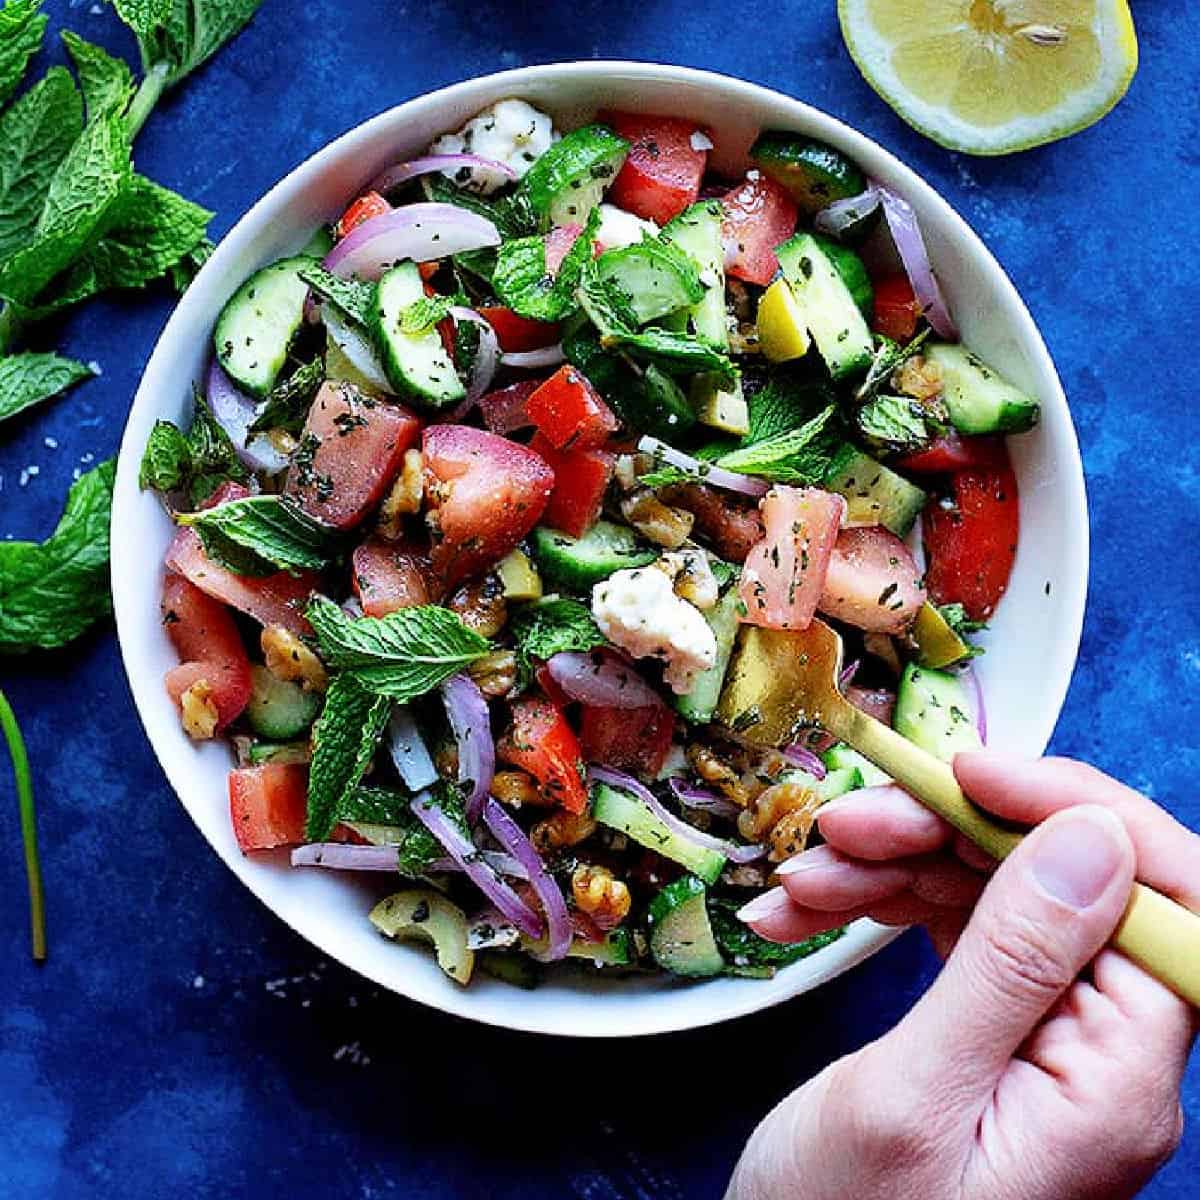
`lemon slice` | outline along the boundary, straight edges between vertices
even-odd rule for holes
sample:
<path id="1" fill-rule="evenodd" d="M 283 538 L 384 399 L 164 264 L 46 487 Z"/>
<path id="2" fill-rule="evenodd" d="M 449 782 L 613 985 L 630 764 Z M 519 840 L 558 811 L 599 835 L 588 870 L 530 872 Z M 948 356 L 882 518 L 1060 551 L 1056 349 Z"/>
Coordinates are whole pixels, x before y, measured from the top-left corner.
<path id="1" fill-rule="evenodd" d="M 908 123 L 946 147 L 974 154 L 993 155 L 1024 149 L 1073 134 L 1103 117 L 1124 96 L 1138 65 L 1137 41 L 1127 0 L 838 0 L 839 19 L 848 49 L 868 82 Z"/>

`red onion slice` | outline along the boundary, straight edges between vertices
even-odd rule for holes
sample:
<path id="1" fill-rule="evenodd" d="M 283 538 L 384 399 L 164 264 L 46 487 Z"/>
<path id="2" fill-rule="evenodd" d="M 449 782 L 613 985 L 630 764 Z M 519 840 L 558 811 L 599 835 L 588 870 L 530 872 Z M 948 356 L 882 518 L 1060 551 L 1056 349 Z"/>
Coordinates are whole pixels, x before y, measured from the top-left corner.
<path id="1" fill-rule="evenodd" d="M 870 184 L 865 191 L 855 196 L 844 198 L 834 202 L 816 214 L 814 218 L 814 227 L 820 232 L 839 240 L 847 229 L 874 211 L 883 200 L 878 185 Z"/>
<path id="2" fill-rule="evenodd" d="M 480 409 L 485 424 L 491 432 L 503 435 L 534 424 L 527 411 L 528 398 L 541 386 L 541 380 L 526 380 L 485 394 L 480 398 Z"/>
<path id="3" fill-rule="evenodd" d="M 756 860 L 767 853 L 767 847 L 755 845 L 739 845 L 707 834 L 693 827 L 670 812 L 647 787 L 631 776 L 622 772 L 603 767 L 591 766 L 588 771 L 590 781 L 603 783 L 623 791 L 630 792 L 649 808 L 672 832 L 694 844 L 721 854 L 731 862 L 742 864 Z"/>
<path id="4" fill-rule="evenodd" d="M 309 866 L 343 870 L 374 871 L 398 871 L 398 848 L 394 845 L 377 846 L 347 843 L 311 843 L 292 849 L 291 862 L 292 867 Z"/>
<path id="5" fill-rule="evenodd" d="M 631 666 L 614 654 L 598 650 L 591 652 L 561 652 L 552 656 L 546 664 L 550 675 L 568 698 L 588 705 L 624 709 L 660 707 L 663 700 L 636 672 Z"/>
<path id="6" fill-rule="evenodd" d="M 524 352 L 510 352 L 502 354 L 500 360 L 503 365 L 514 369 L 533 370 L 548 368 L 563 363 L 565 359 L 562 343 L 558 343 L 552 346 Z"/>
<path id="7" fill-rule="evenodd" d="M 872 689 L 850 686 L 845 691 L 846 699 L 859 710 L 890 727 L 892 722 L 896 698 L 894 693 L 886 688 Z"/>
<path id="8" fill-rule="evenodd" d="M 448 717 L 458 748 L 458 780 L 463 783 L 471 781 L 472 790 L 466 802 L 467 819 L 473 824 L 478 821 L 484 801 L 491 786 L 495 769 L 495 747 L 491 729 L 487 702 L 477 684 L 467 675 L 460 673 L 448 678 L 440 689 Z"/>
<path id="9" fill-rule="evenodd" d="M 331 305 L 323 305 L 321 317 L 328 333 L 354 368 L 373 386 L 390 395 L 393 391 L 373 346 L 367 337 L 349 322 Z"/>
<path id="10" fill-rule="evenodd" d="M 454 172 L 461 169 L 483 169 L 495 172 L 511 180 L 517 179 L 516 172 L 506 163 L 469 154 L 447 154 L 426 156 L 393 165 L 385 169 L 368 184 L 364 191 L 374 191 L 383 195 L 402 184 L 420 176 L 442 172 Z"/>
<path id="11" fill-rule="evenodd" d="M 857 659 L 846 665 L 840 674 L 838 682 L 839 690 L 843 690 L 851 684 L 861 666 L 861 660 Z"/>
<path id="12" fill-rule="evenodd" d="M 498 874 L 522 880 L 528 880 L 529 876 L 527 869 L 516 857 L 506 852 L 491 850 L 483 850 L 477 852 L 484 862 L 494 869 Z M 448 873 L 461 872 L 462 868 L 454 859 L 447 857 L 433 861 L 428 867 L 430 873 Z"/>
<path id="13" fill-rule="evenodd" d="M 959 674 L 964 683 L 967 696 L 973 709 L 972 716 L 982 743 L 987 745 L 987 720 L 985 703 L 982 688 L 977 675 L 969 664 L 960 667 Z"/>
<path id="14" fill-rule="evenodd" d="M 566 902 L 558 885 L 547 870 L 540 856 L 520 827 L 494 798 L 488 796 L 483 809 L 484 822 L 500 844 L 527 869 L 530 883 L 542 905 L 546 920 L 548 946 L 545 950 L 531 951 L 533 955 L 543 961 L 558 961 L 565 957 L 571 945 L 573 930 Z"/>
<path id="15" fill-rule="evenodd" d="M 668 780 L 668 784 L 679 803 L 687 807 L 735 820 L 741 810 L 735 803 L 711 791 L 688 783 L 676 776 Z"/>
<path id="16" fill-rule="evenodd" d="M 957 340 L 958 332 L 949 312 L 929 259 L 925 243 L 914 212 L 908 202 L 884 187 L 879 187 L 885 218 L 916 298 L 922 306 L 926 319 L 938 335 L 949 340 Z"/>
<path id="17" fill-rule="evenodd" d="M 760 498 L 768 492 L 771 486 L 769 482 L 720 468 L 686 454 L 651 436 L 643 436 L 636 445 L 640 452 L 652 455 L 657 460 L 676 467 L 699 477 L 700 482 L 756 498 Z"/>
<path id="18" fill-rule="evenodd" d="M 260 434 L 247 442 L 248 431 L 256 416 L 258 406 L 254 400 L 240 391 L 215 359 L 209 369 L 206 384 L 206 398 L 215 420 L 230 437 L 239 460 L 253 470 L 260 470 L 273 474 L 286 469 L 289 459 L 275 448 L 268 438 Z"/>
<path id="19" fill-rule="evenodd" d="M 783 748 L 781 752 L 788 762 L 798 767 L 812 775 L 818 780 L 823 780 L 827 772 L 824 764 L 814 751 L 803 745 L 796 743 Z"/>
<path id="20" fill-rule="evenodd" d="M 479 344 L 466 386 L 466 399 L 449 414 L 448 420 L 454 422 L 461 421 L 487 391 L 493 380 L 500 357 L 498 339 L 490 323 L 473 309 L 456 306 L 449 310 L 456 323 L 469 322 L 479 327 Z"/>
<path id="21" fill-rule="evenodd" d="M 482 857 L 480 851 L 461 829 L 434 801 L 428 792 L 423 792 L 412 800 L 412 811 L 457 864 L 504 916 L 525 933 L 534 938 L 541 937 L 545 924 L 541 918 Z"/>
<path id="22" fill-rule="evenodd" d="M 432 785 L 438 778 L 438 773 L 410 709 L 405 705 L 398 704 L 393 708 L 387 727 L 387 744 L 390 755 L 398 773 L 406 786 L 413 792 L 418 792 Z"/>
<path id="23" fill-rule="evenodd" d="M 478 214 L 453 205 L 437 203 L 413 203 L 370 219 L 357 226 L 334 246 L 324 260 L 325 268 L 344 278 L 378 279 L 387 268 L 403 260 L 428 261 L 471 250 L 500 245 L 501 238 L 495 224 Z"/>

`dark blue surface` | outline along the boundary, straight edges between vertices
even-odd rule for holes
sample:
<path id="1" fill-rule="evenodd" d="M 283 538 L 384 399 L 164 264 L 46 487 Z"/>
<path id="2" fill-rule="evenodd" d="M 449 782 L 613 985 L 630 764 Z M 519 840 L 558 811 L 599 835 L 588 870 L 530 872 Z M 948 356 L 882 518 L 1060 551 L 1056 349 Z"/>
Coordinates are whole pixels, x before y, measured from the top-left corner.
<path id="1" fill-rule="evenodd" d="M 36 768 L 53 959 L 41 970 L 28 964 L 24 889 L 11 784 L 0 780 L 0 899 L 0 1195 L 17 1198 L 286 1197 L 716 1197 L 750 1126 L 790 1086 L 887 1029 L 922 990 L 935 964 L 915 933 L 816 996 L 724 1028 L 612 1047 L 556 1042 L 479 1028 L 416 1008 L 323 961 L 253 900 L 210 852 L 166 786 L 134 715 L 111 632 L 103 631 L 60 655 L 1 665 Z M 867 89 L 843 50 L 831 1 L 788 0 L 761 11 L 713 0 L 590 0 L 537 4 L 268 2 L 248 32 L 151 117 L 135 152 L 140 169 L 216 210 L 218 236 L 277 178 L 333 136 L 389 105 L 448 82 L 518 64 L 589 57 L 637 57 L 717 69 L 794 93 L 875 136 L 938 186 L 986 239 L 1030 305 L 1062 373 L 1082 442 L 1092 509 L 1092 585 L 1081 662 L 1053 746 L 1118 774 L 1200 827 L 1200 624 L 1196 607 L 1200 477 L 1195 408 L 1200 178 L 1200 6 L 1139 4 L 1142 67 L 1126 100 L 1098 127 L 1057 145 L 998 162 L 952 156 L 911 132 Z M 55 407 L 5 430 L 0 452 L 0 536 L 44 536 L 53 526 L 74 466 L 114 452 L 138 376 L 170 308 L 166 296 L 91 305 L 61 329 L 61 345 L 105 372 Z M 106 5 L 48 3 L 52 19 L 128 55 L 133 47 Z M 1146 1194 L 1159 1200 L 1194 1195 L 1200 1143 L 1194 1135 Z M 1200 1075 L 1191 1073 L 1186 1104 L 1197 1111 Z M 18 475 L 33 463 L 41 472 L 21 489 Z"/>

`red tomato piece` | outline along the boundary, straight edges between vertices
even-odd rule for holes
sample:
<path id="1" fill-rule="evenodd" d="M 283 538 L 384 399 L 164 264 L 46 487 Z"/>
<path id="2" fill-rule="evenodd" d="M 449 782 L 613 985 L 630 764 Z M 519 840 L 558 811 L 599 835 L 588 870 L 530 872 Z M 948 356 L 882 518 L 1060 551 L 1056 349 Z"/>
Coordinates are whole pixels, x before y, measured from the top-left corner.
<path id="1" fill-rule="evenodd" d="M 405 451 L 414 444 L 420 427 L 418 419 L 403 406 L 369 397 L 342 380 L 323 383 L 310 408 L 301 440 L 286 479 L 285 492 L 296 499 L 310 517 L 341 530 L 358 524 L 382 498 L 400 468 Z"/>
<path id="2" fill-rule="evenodd" d="M 546 273 L 551 279 L 556 278 L 565 258 L 583 231 L 583 227 L 577 223 L 554 227 L 545 237 L 544 261 Z"/>
<path id="3" fill-rule="evenodd" d="M 872 324 L 874 331 L 901 342 L 907 341 L 912 338 L 922 312 L 922 306 L 915 296 L 911 284 L 905 275 L 894 275 L 874 283 L 874 316 Z"/>
<path id="4" fill-rule="evenodd" d="M 1009 466 L 998 470 L 973 470 L 956 473 L 952 479 L 953 508 L 946 508 L 935 498 L 925 509 L 922 521 L 928 565 L 926 581 L 930 599 L 936 604 L 961 602 L 971 620 L 988 620 L 1006 590 L 1016 554 L 1019 535 L 1019 498 L 1016 477 Z"/>
<path id="5" fill-rule="evenodd" d="M 335 226 L 335 235 L 337 239 L 343 238 L 355 228 L 366 221 L 391 211 L 391 206 L 385 198 L 375 191 L 369 191 L 356 199 L 345 211 Z"/>
<path id="6" fill-rule="evenodd" d="M 751 549 L 765 536 L 762 516 L 754 503 L 702 484 L 683 484 L 663 490 L 662 498 L 668 504 L 682 508 L 695 516 L 695 532 L 713 545 L 720 556 L 730 562 L 744 562 Z"/>
<path id="7" fill-rule="evenodd" d="M 602 445 L 619 426 L 619 422 L 609 407 L 577 367 L 568 364 L 563 366 L 531 394 L 526 405 L 527 414 L 547 441 L 557 449 L 585 449 Z"/>
<path id="8" fill-rule="evenodd" d="M 352 556 L 352 585 L 366 616 L 381 617 L 402 608 L 432 603 L 434 591 L 428 578 L 428 560 L 410 548 L 373 537 L 356 548 Z"/>
<path id="9" fill-rule="evenodd" d="M 506 387 L 484 394 L 479 401 L 481 412 L 485 424 L 492 433 L 504 434 L 533 425 L 527 410 L 528 398 L 542 385 L 540 380 L 523 380 Z"/>
<path id="10" fill-rule="evenodd" d="M 449 586 L 478 573 L 502 558 L 532 529 L 542 515 L 554 485 L 554 472 L 535 451 L 494 434 L 467 426 L 446 424 L 427 427 L 423 436 L 427 518 L 435 530 L 431 559 L 435 574 Z"/>
<path id="11" fill-rule="evenodd" d="M 203 592 L 251 616 L 265 626 L 281 625 L 297 634 L 308 634 L 312 630 L 303 614 L 318 577 L 312 572 L 291 573 L 283 571 L 264 577 L 245 577 L 234 574 L 207 557 L 198 535 L 192 528 L 181 528 L 176 534 L 164 560 L 167 569 L 183 576 Z"/>
<path id="12" fill-rule="evenodd" d="M 539 431 L 529 446 L 544 459 L 554 472 L 554 487 L 542 518 L 545 524 L 576 537 L 581 537 L 595 522 L 600 514 L 605 493 L 614 471 L 616 455 L 596 448 L 559 451 L 549 444 Z"/>
<path id="13" fill-rule="evenodd" d="M 200 680 L 212 689 L 210 698 L 218 711 L 217 733 L 221 732 L 243 711 L 250 698 L 252 687 L 250 662 L 233 617 L 226 607 L 177 574 L 169 573 L 164 579 L 161 609 L 163 624 L 181 660 L 179 665 L 168 672 L 165 681 L 168 694 L 177 705 L 184 692 Z"/>
<path id="14" fill-rule="evenodd" d="M 238 482 L 227 480 L 220 484 L 212 494 L 197 506 L 200 510 L 210 509 L 230 500 L 241 499 L 252 494 L 249 488 Z"/>
<path id="15" fill-rule="evenodd" d="M 963 436 L 952 429 L 931 442 L 925 450 L 901 458 L 895 464 L 899 469 L 920 473 L 952 472 L 976 468 L 994 471 L 1008 466 L 1008 458 L 1003 437 L 991 435 Z"/>
<path id="16" fill-rule="evenodd" d="M 306 764 L 267 763 L 262 765 L 231 770 L 228 783 L 231 815 L 235 835 L 243 853 L 299 844 L 305 841 L 308 769 Z"/>
<path id="17" fill-rule="evenodd" d="M 794 234 L 798 218 L 797 204 L 784 188 L 758 170 L 750 170 L 744 181 L 721 198 L 725 213 L 721 231 L 726 247 L 726 270 L 729 275 L 748 282 L 763 285 L 770 283 L 779 266 L 774 249 Z"/>
<path id="18" fill-rule="evenodd" d="M 661 768 L 671 747 L 675 724 L 673 712 L 662 704 L 640 708 L 624 709 L 583 705 L 580 728 L 580 743 L 585 761 L 597 763 L 645 777 L 654 777 Z"/>
<path id="19" fill-rule="evenodd" d="M 707 165 L 708 150 L 695 148 L 692 143 L 693 134 L 706 132 L 694 121 L 676 117 L 626 113 L 609 113 L 600 117 L 631 144 L 629 152 L 608 193 L 610 202 L 639 216 L 664 225 L 698 199 L 701 181 Z"/>
<path id="20" fill-rule="evenodd" d="M 508 353 L 521 353 L 551 346 L 560 339 L 561 324 L 533 320 L 520 316 L 506 306 L 480 307 L 477 311 L 492 327 L 495 332 L 501 351 Z"/>
<path id="21" fill-rule="evenodd" d="M 738 586 L 739 595 L 746 607 L 745 622 L 773 629 L 806 629 L 816 612 L 845 506 L 843 497 L 817 489 L 775 485 L 760 504 L 766 535 L 748 554 Z"/>
<path id="22" fill-rule="evenodd" d="M 900 633 L 910 625 L 925 598 L 920 572 L 908 548 L 897 536 L 881 526 L 844 529 L 838 534 L 819 603 L 822 612 L 869 632 Z"/>
<path id="23" fill-rule="evenodd" d="M 528 772 L 537 780 L 543 791 L 569 812 L 582 813 L 588 806 L 587 791 L 583 781 L 584 770 L 579 743 L 560 709 L 551 700 L 529 697 L 512 703 L 512 725 L 497 743 L 496 752 L 500 759 Z"/>

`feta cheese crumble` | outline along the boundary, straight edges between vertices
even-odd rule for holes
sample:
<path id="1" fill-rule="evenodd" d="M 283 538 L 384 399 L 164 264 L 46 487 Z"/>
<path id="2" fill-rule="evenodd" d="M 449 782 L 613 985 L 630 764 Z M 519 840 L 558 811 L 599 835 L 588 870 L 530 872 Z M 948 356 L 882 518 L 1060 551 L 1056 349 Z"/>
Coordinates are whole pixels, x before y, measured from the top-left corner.
<path id="1" fill-rule="evenodd" d="M 474 117 L 457 133 L 445 134 L 433 142 L 428 150 L 432 154 L 469 154 L 507 164 L 519 179 L 526 174 L 532 164 L 559 136 L 553 130 L 551 117 L 521 100 L 504 99 Z M 496 170 L 480 167 L 464 167 L 443 172 L 446 178 L 468 190 L 484 195 L 493 193 L 510 181 L 509 177 Z"/>
<path id="2" fill-rule="evenodd" d="M 659 226 L 652 220 L 639 218 L 634 214 L 608 203 L 601 203 L 599 207 L 600 221 L 594 240 L 604 250 L 614 249 L 636 244 L 642 241 L 645 234 L 655 237 L 659 235 Z"/>
<path id="3" fill-rule="evenodd" d="M 594 586 L 592 596 L 592 609 L 597 625 L 607 638 L 635 658 L 656 657 L 667 663 L 663 677 L 675 693 L 684 695 L 691 689 L 697 675 L 715 664 L 718 647 L 713 632 L 698 609 L 675 593 L 671 578 L 666 572 L 651 567 L 621 570 Z"/>

